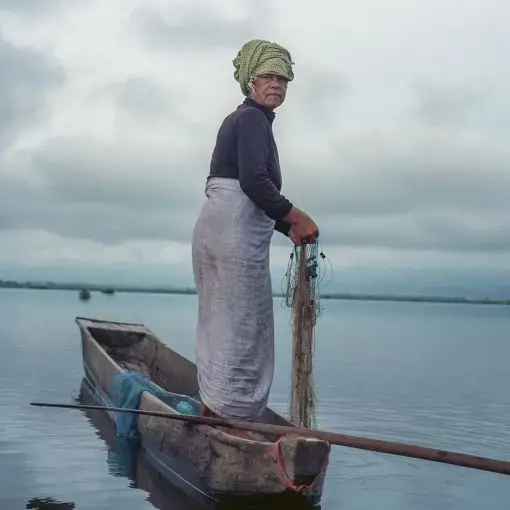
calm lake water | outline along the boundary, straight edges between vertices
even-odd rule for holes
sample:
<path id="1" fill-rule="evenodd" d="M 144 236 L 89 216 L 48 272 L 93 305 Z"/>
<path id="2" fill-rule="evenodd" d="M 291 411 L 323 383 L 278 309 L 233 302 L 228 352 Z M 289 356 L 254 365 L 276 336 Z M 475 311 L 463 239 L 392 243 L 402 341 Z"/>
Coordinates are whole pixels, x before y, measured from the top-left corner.
<path id="1" fill-rule="evenodd" d="M 319 428 L 327 430 L 407 442 L 510 460 L 510 311 L 509 307 L 423 304 L 323 301 L 325 310 L 317 325 L 316 374 Z M 79 392 L 83 372 L 78 330 L 73 320 L 77 315 L 145 323 L 171 346 L 193 360 L 196 305 L 196 296 L 116 294 L 112 297 L 94 293 L 88 303 L 79 302 L 77 292 L 0 290 L 0 510 L 22 510 L 33 497 L 74 503 L 76 510 L 138 510 L 186 508 L 171 490 L 159 487 L 151 496 L 125 476 L 121 458 L 107 446 L 95 424 L 82 411 L 34 408 L 28 405 L 31 400 L 70 402 Z M 510 477 L 502 475 L 334 446 L 322 504 L 323 510 L 454 510 L 509 509 Z M 275 298 L 277 329 L 277 364 L 270 404 L 279 411 L 287 411 L 291 339 L 288 313 Z"/>

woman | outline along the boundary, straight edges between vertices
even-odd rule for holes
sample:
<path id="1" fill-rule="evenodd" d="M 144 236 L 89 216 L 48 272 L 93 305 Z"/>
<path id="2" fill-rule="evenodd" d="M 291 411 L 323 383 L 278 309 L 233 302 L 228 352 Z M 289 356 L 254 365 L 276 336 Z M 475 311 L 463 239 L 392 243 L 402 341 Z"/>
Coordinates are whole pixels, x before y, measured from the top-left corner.
<path id="1" fill-rule="evenodd" d="M 280 193 L 282 182 L 277 149 L 272 130 L 275 109 L 285 100 L 288 83 L 294 78 L 290 53 L 278 44 L 260 40 L 253 40 L 244 44 L 233 62 L 235 69 L 234 76 L 247 99 L 225 118 L 219 130 L 210 165 L 210 172 L 206 185 L 206 200 L 193 231 L 192 248 L 193 269 L 199 304 L 196 352 L 199 390 L 202 403 L 202 415 L 234 419 L 256 420 L 261 418 L 267 404 L 274 368 L 274 320 L 269 258 L 271 238 L 275 229 L 291 238 L 294 243 L 314 242 L 319 230 L 313 220 Z"/>

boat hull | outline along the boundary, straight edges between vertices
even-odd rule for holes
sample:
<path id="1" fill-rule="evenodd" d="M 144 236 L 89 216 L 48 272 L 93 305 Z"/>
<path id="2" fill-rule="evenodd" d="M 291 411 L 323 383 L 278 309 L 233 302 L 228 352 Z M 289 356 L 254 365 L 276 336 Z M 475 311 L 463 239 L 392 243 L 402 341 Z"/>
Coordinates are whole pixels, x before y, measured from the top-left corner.
<path id="1" fill-rule="evenodd" d="M 268 503 L 292 500 L 297 505 L 316 506 L 320 504 L 324 481 L 329 461 L 330 446 L 328 442 L 295 436 L 244 439 L 217 428 L 146 415 L 137 415 L 136 422 L 140 446 L 149 460 L 164 477 L 193 497 L 232 504 L 256 499 Z M 195 365 L 165 345 L 145 326 L 137 324 L 123 324 L 83 318 L 76 318 L 81 337 L 84 370 L 90 385 L 105 405 L 113 406 L 111 383 L 114 377 L 134 367 L 131 363 L 134 358 L 142 362 L 138 366 L 147 376 L 169 391 L 190 396 L 198 395 Z M 179 414 L 175 410 L 151 393 L 143 391 L 138 409 Z M 263 421 L 284 425 L 291 425 L 282 417 L 268 408 Z M 111 420 L 115 421 L 114 413 L 108 413 Z"/>

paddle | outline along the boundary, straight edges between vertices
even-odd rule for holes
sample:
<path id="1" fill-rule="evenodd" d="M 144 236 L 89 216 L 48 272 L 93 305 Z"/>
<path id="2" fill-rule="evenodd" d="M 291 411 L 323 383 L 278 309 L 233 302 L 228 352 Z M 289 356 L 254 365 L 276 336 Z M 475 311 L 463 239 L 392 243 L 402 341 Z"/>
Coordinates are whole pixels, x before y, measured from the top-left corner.
<path id="1" fill-rule="evenodd" d="M 395 455 L 425 460 L 481 470 L 510 475 L 510 461 L 504 461 L 467 454 L 424 447 L 415 445 L 361 437 L 289 426 L 284 426 L 257 422 L 226 420 L 218 418 L 202 417 L 168 413 L 156 411 L 89 405 L 31 402 L 32 406 L 74 409 L 85 409 L 118 412 L 127 412 L 189 422 L 194 424 L 223 427 L 282 436 L 287 435 L 297 435 L 327 441 L 331 444 Z"/>

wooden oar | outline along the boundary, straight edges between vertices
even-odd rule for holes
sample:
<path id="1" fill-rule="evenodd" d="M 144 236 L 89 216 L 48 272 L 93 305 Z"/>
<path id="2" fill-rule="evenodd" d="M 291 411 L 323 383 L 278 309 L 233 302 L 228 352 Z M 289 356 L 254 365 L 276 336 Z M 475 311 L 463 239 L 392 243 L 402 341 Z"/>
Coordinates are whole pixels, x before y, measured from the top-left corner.
<path id="1" fill-rule="evenodd" d="M 510 461 L 497 460 L 463 453 L 441 450 L 408 444 L 309 429 L 290 426 L 284 426 L 257 422 L 226 420 L 218 418 L 202 417 L 168 413 L 156 411 L 89 405 L 32 402 L 32 406 L 77 409 L 85 409 L 116 412 L 126 412 L 177 420 L 200 425 L 216 426 L 276 435 L 276 436 L 295 435 L 323 440 L 335 445 L 348 447 L 425 460 L 509 475 L 510 475 Z"/>

